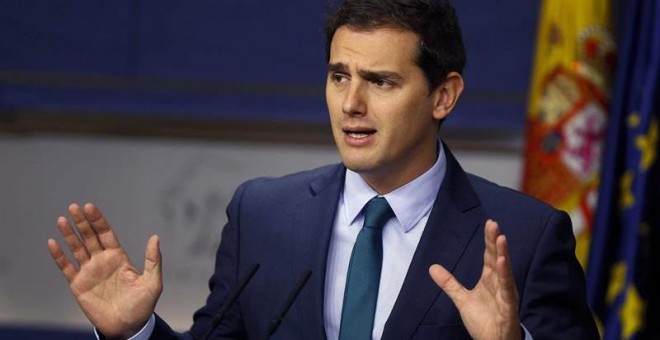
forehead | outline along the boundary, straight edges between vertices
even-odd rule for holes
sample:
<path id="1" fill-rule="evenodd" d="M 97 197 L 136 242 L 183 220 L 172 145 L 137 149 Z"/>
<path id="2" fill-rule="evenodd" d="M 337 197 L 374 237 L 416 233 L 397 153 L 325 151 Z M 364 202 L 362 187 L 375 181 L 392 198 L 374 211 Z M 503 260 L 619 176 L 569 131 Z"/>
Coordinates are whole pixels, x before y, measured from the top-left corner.
<path id="1" fill-rule="evenodd" d="M 330 63 L 339 63 L 369 68 L 378 67 L 395 67 L 414 66 L 419 47 L 419 39 L 414 32 L 391 28 L 379 28 L 368 30 L 355 29 L 348 26 L 341 26 L 336 31 L 333 37 L 330 48 Z"/>

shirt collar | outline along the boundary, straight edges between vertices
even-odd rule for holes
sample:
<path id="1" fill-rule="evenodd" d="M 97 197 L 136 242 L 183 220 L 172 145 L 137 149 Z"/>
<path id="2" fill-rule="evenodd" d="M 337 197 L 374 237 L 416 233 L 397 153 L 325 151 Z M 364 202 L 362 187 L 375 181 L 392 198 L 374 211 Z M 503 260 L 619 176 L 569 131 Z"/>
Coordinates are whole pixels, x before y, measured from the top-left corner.
<path id="1" fill-rule="evenodd" d="M 403 231 L 407 232 L 417 225 L 421 218 L 430 211 L 446 172 L 446 158 L 442 143 L 438 141 L 438 157 L 433 166 L 423 174 L 410 182 L 383 196 L 391 207 Z M 342 198 L 346 208 L 349 225 L 353 223 L 369 200 L 375 196 L 379 196 L 377 192 L 367 184 L 365 180 L 357 173 L 347 168 Z"/>

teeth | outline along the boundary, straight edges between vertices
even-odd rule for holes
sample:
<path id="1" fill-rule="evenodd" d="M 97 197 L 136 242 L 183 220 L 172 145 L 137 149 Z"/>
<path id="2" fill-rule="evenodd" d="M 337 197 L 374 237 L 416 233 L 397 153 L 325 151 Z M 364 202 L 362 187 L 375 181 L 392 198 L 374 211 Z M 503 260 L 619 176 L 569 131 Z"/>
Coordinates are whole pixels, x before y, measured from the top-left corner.
<path id="1" fill-rule="evenodd" d="M 365 138 L 370 134 L 363 133 L 351 132 L 349 132 L 348 135 L 352 138 L 360 139 Z"/>

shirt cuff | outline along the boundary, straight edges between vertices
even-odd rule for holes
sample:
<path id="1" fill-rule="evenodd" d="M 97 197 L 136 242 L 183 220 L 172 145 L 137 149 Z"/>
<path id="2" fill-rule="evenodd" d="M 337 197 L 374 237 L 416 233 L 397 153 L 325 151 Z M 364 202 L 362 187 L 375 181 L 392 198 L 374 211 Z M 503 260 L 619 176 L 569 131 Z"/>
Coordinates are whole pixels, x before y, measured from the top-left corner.
<path id="1" fill-rule="evenodd" d="M 155 317 L 153 313 L 147 322 L 140 331 L 128 339 L 126 340 L 148 340 L 153 332 L 155 325 Z M 105 337 L 100 334 L 96 328 L 94 328 L 94 332 L 96 336 L 97 340 L 105 339 Z"/>
<path id="2" fill-rule="evenodd" d="M 523 330 L 525 335 L 524 339 L 527 340 L 533 340 L 533 338 L 529 331 L 525 328 L 525 327 L 521 322 L 521 327 Z"/>

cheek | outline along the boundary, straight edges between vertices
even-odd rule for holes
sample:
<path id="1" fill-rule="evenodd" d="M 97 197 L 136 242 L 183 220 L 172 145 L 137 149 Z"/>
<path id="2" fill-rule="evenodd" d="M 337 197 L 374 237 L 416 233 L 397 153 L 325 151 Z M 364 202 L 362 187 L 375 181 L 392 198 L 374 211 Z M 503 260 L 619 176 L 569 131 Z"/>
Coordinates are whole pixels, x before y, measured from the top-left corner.
<path id="1" fill-rule="evenodd" d="M 434 115 L 433 104 L 431 98 L 425 95 L 409 98 L 413 100 L 409 100 L 406 106 L 406 111 L 409 115 L 408 120 L 417 122 L 417 123 L 426 125 L 427 124 L 433 124 L 434 119 Z"/>
<path id="2" fill-rule="evenodd" d="M 433 113 L 429 105 L 419 103 L 411 103 L 402 107 L 398 107 L 397 111 L 391 110 L 388 115 L 389 124 L 390 128 L 388 129 L 393 143 L 398 144 L 406 144 L 415 143 L 428 138 L 432 135 L 435 136 L 436 132 L 435 121 L 433 117 Z"/>
<path id="3" fill-rule="evenodd" d="M 387 120 L 391 126 L 405 129 L 427 124 L 432 124 L 433 120 L 433 111 L 428 98 L 417 96 L 399 96 L 391 100 L 379 102 L 380 110 L 377 112 L 382 112 L 381 118 Z"/>
<path id="4" fill-rule="evenodd" d="M 331 120 L 335 120 L 341 117 L 342 113 L 342 102 L 340 96 L 339 96 L 331 91 L 326 91 L 326 103 L 327 107 Z"/>

